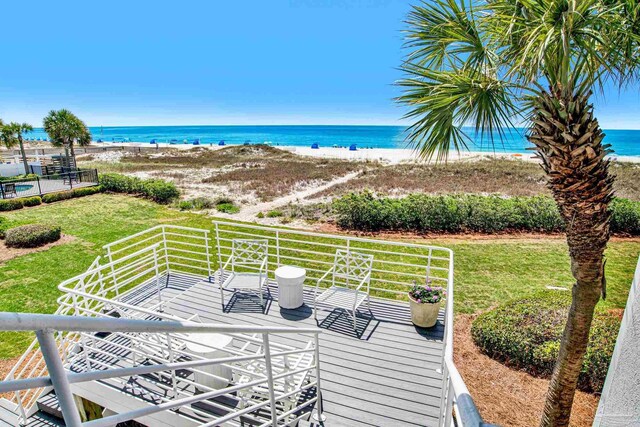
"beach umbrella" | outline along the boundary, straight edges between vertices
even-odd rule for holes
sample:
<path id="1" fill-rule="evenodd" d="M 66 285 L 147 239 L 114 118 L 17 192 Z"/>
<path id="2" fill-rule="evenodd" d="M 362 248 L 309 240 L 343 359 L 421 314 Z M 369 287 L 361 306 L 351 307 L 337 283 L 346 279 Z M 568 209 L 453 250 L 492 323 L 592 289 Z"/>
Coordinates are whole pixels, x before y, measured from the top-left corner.
<path id="1" fill-rule="evenodd" d="M 156 142 L 157 144 L 156 139 L 152 139 L 150 142 L 150 144 L 156 144 Z"/>
<path id="2" fill-rule="evenodd" d="M 225 141 L 224 140 L 220 140 L 222 141 L 219 141 L 218 145 L 220 146 L 224 146 L 225 145 Z"/>
<path id="3" fill-rule="evenodd" d="M 193 141 L 193 145 L 200 145 L 200 139 L 196 139 Z"/>
<path id="4" fill-rule="evenodd" d="M 319 149 L 319 144 L 317 143 L 313 143 L 311 146 L 312 149 Z"/>
<path id="5" fill-rule="evenodd" d="M 351 144 L 349 148 L 349 151 L 357 151 L 356 144 Z"/>

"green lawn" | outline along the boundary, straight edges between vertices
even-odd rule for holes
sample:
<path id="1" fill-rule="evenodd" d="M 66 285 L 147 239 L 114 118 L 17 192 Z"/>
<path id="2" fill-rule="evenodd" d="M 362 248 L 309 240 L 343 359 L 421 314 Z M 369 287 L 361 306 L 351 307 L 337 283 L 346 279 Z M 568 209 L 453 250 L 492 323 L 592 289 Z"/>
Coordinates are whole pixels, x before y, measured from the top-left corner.
<path id="1" fill-rule="evenodd" d="M 17 258 L 0 265 L 0 311 L 23 311 L 49 313 L 56 310 L 57 285 L 62 281 L 86 270 L 95 257 L 102 253 L 102 245 L 160 223 L 169 223 L 202 228 L 211 226 L 211 218 L 200 215 L 181 212 L 140 199 L 126 196 L 100 194 L 1 214 L 14 225 L 37 222 L 61 225 L 64 233 L 75 237 L 75 241 L 46 250 Z M 566 247 L 562 239 L 503 239 L 477 240 L 421 239 L 417 242 L 449 247 L 455 251 L 455 307 L 457 312 L 470 313 L 487 308 L 507 298 L 519 296 L 543 288 L 548 285 L 568 287 L 572 284 Z M 600 303 L 608 307 L 623 307 L 640 250 L 640 239 L 633 241 L 611 242 L 607 254 L 608 300 Z M 28 333 L 2 333 L 0 337 L 0 359 L 19 355 L 31 339 Z"/>

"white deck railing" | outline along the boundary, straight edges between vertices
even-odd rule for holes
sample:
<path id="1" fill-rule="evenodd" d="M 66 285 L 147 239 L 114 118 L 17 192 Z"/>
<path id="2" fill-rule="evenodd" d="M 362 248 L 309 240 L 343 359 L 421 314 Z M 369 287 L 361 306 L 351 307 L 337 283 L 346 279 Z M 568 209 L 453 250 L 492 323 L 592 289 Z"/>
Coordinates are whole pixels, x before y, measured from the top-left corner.
<path id="1" fill-rule="evenodd" d="M 269 240 L 269 276 L 281 264 L 295 264 L 305 267 L 309 278 L 316 279 L 331 266 L 336 249 L 348 249 L 374 255 L 371 280 L 372 295 L 380 298 L 403 299 L 414 281 L 423 283 L 426 279 L 447 288 L 443 358 L 443 389 L 440 425 L 451 426 L 454 406 L 458 425 L 480 425 L 482 421 L 453 362 L 453 254 L 450 249 L 405 242 L 398 242 L 214 221 L 213 231 L 168 225 L 160 225 L 104 246 L 106 254 L 104 261 L 99 257 L 86 272 L 62 283 L 58 288 L 65 293 L 59 300 L 60 306 L 56 314 L 113 319 L 114 314 L 128 320 L 161 320 L 165 322 L 183 322 L 191 320 L 178 318 L 163 312 L 169 301 L 162 290 L 162 279 L 175 273 L 204 277 L 214 281 L 216 276 L 225 273 L 218 270 L 230 253 L 232 239 L 237 238 L 260 238 Z M 165 334 L 143 332 L 129 333 L 114 328 L 113 334 L 101 338 L 87 331 L 59 332 L 56 338 L 65 368 L 81 366 L 89 372 L 113 370 L 113 363 L 104 361 L 118 346 L 118 339 L 127 340 L 128 358 L 117 363 L 135 366 L 152 352 L 158 364 L 157 381 L 151 385 L 167 394 L 160 406 L 166 410 L 173 403 L 195 398 L 189 390 L 197 385 L 176 377 L 175 361 L 184 356 L 196 362 L 199 357 L 185 351 L 184 344 L 189 338 L 176 330 Z M 11 380 L 29 380 L 46 374 L 47 366 L 35 341 L 6 379 Z M 34 412 L 35 401 L 47 388 L 35 390 L 15 391 L 9 400 L 23 421 Z M 233 334 L 240 350 L 231 356 L 238 362 L 252 356 L 245 351 L 253 345 L 265 345 L 257 334 L 264 333 L 253 327 L 254 333 Z M 291 328 L 296 332 L 310 334 L 313 349 L 281 347 L 271 342 L 272 356 L 291 352 L 318 351 L 317 332 Z M 140 297 L 149 283 L 155 283 L 152 299 Z M 273 421 L 291 416 L 292 410 L 276 415 Z M 110 381 L 124 385 L 127 379 L 114 377 Z M 208 414 L 191 406 L 196 415 L 204 417 Z M 198 365 L 188 369 L 207 375 L 205 371 L 198 371 Z M 218 361 L 231 367 L 232 361 Z M 320 386 L 314 380 L 309 387 Z M 320 369 L 317 363 L 311 369 Z M 204 394 L 218 392 L 211 390 Z"/>

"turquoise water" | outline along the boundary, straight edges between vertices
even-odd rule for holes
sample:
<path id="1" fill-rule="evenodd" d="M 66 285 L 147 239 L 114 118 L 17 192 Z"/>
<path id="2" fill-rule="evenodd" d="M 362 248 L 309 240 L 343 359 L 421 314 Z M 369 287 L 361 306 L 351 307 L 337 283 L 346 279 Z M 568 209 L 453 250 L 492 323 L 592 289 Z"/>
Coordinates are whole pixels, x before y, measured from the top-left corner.
<path id="1" fill-rule="evenodd" d="M 358 148 L 372 147 L 377 148 L 407 148 L 403 127 L 390 126 L 279 126 L 152 126 L 130 127 L 90 127 L 94 140 L 100 139 L 106 143 L 127 141 L 147 143 L 154 139 L 159 142 L 191 143 L 198 138 L 201 145 L 216 144 L 223 139 L 226 144 L 261 143 L 267 142 L 277 145 L 310 146 L 314 143 L 327 147 L 335 145 L 346 146 L 356 144 Z M 640 156 L 640 130 L 606 130 L 605 142 L 611 144 L 617 155 Z M 507 134 L 504 142 L 496 141 L 495 152 L 525 152 L 530 145 L 524 137 L 525 129 L 519 129 Z M 495 151 L 490 141 L 473 138 L 473 133 L 470 129 L 468 133 L 473 139 L 469 146 L 470 151 Z M 27 137 L 43 138 L 47 136 L 42 129 L 37 129 Z"/>

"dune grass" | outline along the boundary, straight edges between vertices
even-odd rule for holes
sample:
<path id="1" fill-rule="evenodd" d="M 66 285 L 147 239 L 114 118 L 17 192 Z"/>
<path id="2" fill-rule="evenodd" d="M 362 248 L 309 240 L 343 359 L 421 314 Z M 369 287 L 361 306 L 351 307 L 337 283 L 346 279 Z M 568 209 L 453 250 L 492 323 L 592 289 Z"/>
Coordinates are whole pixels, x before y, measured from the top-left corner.
<path id="1" fill-rule="evenodd" d="M 212 218 L 202 215 L 179 211 L 144 200 L 120 195 L 98 194 L 2 214 L 13 225 L 32 223 L 43 223 L 61 226 L 63 233 L 76 237 L 69 243 L 15 258 L 0 265 L 0 311 L 50 313 L 56 310 L 56 299 L 60 294 L 56 287 L 60 282 L 86 270 L 96 256 L 102 254 L 102 245 L 158 224 L 164 223 L 211 229 Z M 572 284 L 566 245 L 561 238 L 546 237 L 538 239 L 498 238 L 475 240 L 465 240 L 459 238 L 409 239 L 404 240 L 449 247 L 455 251 L 455 307 L 457 313 L 473 313 L 490 307 L 508 298 L 526 295 L 550 285 L 570 288 Z M 640 239 L 611 241 L 607 254 L 608 299 L 600 303 L 605 307 L 618 308 L 624 306 L 640 248 Z M 0 333 L 0 358 L 14 357 L 20 354 L 32 339 L 30 333 Z"/>

